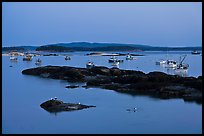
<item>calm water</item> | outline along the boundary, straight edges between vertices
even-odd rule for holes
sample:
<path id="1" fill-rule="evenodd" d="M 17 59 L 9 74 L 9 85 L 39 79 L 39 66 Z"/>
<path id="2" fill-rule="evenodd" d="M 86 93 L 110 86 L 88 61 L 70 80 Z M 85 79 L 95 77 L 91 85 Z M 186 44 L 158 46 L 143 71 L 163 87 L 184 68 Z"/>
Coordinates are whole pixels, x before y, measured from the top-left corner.
<path id="1" fill-rule="evenodd" d="M 64 86 L 71 84 L 66 81 L 42 78 L 28 75 L 22 75 L 21 71 L 28 68 L 36 67 L 34 63 L 36 58 L 41 58 L 43 62 L 43 65 L 65 65 L 70 66 L 85 67 L 85 63 L 89 60 L 94 62 L 97 65 L 101 65 L 111 67 L 111 64 L 108 63 L 109 56 L 84 56 L 85 52 L 78 52 L 74 53 L 68 53 L 72 56 L 70 61 L 65 61 L 63 56 L 45 56 L 35 57 L 32 62 L 28 62 L 22 61 L 22 57 L 18 57 L 18 62 L 9 62 L 9 57 L 3 55 L 2 59 L 2 133 L 67 133 L 71 134 L 92 133 L 106 134 L 110 133 L 119 134 L 127 133 L 125 134 L 133 133 L 137 134 L 144 133 L 190 133 L 202 134 L 202 106 L 195 103 L 184 102 L 182 99 L 175 99 L 165 100 L 157 99 L 145 96 L 134 96 L 127 94 L 123 94 L 110 90 L 95 88 L 86 89 L 81 87 L 74 89 L 68 89 Z M 184 62 L 190 65 L 187 76 L 197 76 L 202 75 L 202 55 L 191 55 L 190 52 L 169 52 L 168 57 L 165 52 L 141 52 L 147 56 L 136 57 L 137 60 L 128 61 L 126 60 L 118 66 L 122 69 L 128 69 L 141 70 L 146 73 L 153 71 L 162 71 L 167 73 L 174 74 L 174 72 L 163 67 L 155 65 L 155 60 L 168 58 L 179 60 L 179 56 L 183 54 L 187 54 L 187 57 Z M 55 96 L 64 101 L 64 102 L 79 103 L 77 102 L 88 105 L 94 105 L 97 107 L 71 112 L 62 112 L 55 114 L 51 114 L 40 107 L 40 104 L 48 99 Z M 139 108 L 137 112 L 128 112 L 126 109 L 135 107 Z M 117 58 L 124 59 L 125 57 L 121 56 Z M 14 67 L 9 67 L 11 65 Z"/>

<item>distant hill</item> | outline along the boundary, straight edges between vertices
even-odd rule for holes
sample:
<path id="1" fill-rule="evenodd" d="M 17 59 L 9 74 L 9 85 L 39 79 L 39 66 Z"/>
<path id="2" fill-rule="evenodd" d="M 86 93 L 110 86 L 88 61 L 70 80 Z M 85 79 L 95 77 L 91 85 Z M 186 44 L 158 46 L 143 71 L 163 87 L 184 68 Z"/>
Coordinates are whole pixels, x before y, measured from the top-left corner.
<path id="1" fill-rule="evenodd" d="M 2 51 L 8 51 L 16 49 L 18 51 L 23 49 L 23 51 L 42 51 L 61 52 L 80 51 L 139 51 L 137 50 L 144 51 L 185 51 L 202 50 L 202 47 L 155 47 L 147 45 L 131 44 L 112 43 L 98 43 L 80 42 L 74 42 L 70 43 L 61 43 L 51 44 L 40 46 L 16 46 L 15 48 L 13 47 L 4 47 L 3 46 Z"/>
<path id="2" fill-rule="evenodd" d="M 57 52 L 68 52 L 73 50 L 67 47 L 54 45 L 48 45 L 46 46 L 41 46 L 37 48 L 36 47 L 36 51 L 44 51 Z"/>
<path id="3" fill-rule="evenodd" d="M 37 50 L 35 49 L 39 46 L 19 46 L 25 49 L 24 50 L 28 51 L 32 51 Z"/>
<path id="4" fill-rule="evenodd" d="M 2 51 L 17 51 L 22 52 L 26 50 L 24 48 L 20 46 L 21 47 L 4 47 L 3 46 Z"/>
<path id="5" fill-rule="evenodd" d="M 45 45 L 43 46 L 48 46 L 53 45 L 58 46 L 73 47 L 84 47 L 88 48 L 101 47 L 116 46 L 125 46 L 138 47 L 142 47 L 140 46 L 145 47 L 152 47 L 148 45 L 145 45 L 133 44 L 129 44 L 113 43 L 98 43 L 82 42 L 74 42 L 70 43 L 61 43 L 51 44 Z"/>
<path id="6" fill-rule="evenodd" d="M 34 51 L 37 50 L 35 49 L 39 47 L 34 46 L 16 46 L 14 47 L 2 47 L 2 51 L 16 51 L 21 52 L 30 51 Z"/>

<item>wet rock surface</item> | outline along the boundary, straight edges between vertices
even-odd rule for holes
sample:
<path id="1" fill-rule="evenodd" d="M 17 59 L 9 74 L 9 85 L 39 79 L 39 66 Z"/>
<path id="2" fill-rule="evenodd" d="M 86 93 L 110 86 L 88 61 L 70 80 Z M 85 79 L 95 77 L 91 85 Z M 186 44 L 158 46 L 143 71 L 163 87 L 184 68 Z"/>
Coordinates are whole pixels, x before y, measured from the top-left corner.
<path id="1" fill-rule="evenodd" d="M 54 100 L 49 100 L 41 104 L 40 107 L 44 109 L 49 112 L 57 112 L 66 111 L 81 110 L 86 108 L 97 107 L 95 106 L 91 106 L 85 105 L 78 103 L 79 104 L 71 103 L 64 103 L 64 102 L 60 100 L 56 100 L 52 99 Z"/>
<path id="2" fill-rule="evenodd" d="M 129 70 L 123 70 L 116 68 L 99 67 L 97 66 L 89 69 L 85 68 L 81 68 L 65 66 L 46 66 L 44 67 L 40 67 L 28 69 L 22 71 L 23 74 L 40 76 L 45 78 L 49 78 L 66 80 L 69 82 L 85 82 L 86 84 L 85 88 L 96 87 L 107 89 L 114 90 L 121 93 L 127 93 L 133 95 L 146 95 L 150 96 L 164 99 L 175 98 L 181 98 L 185 101 L 193 101 L 198 103 L 202 103 L 202 76 L 197 77 L 181 77 L 177 75 L 169 75 L 162 72 L 157 72 L 157 71 L 146 74 L 141 71 Z"/>
<path id="3" fill-rule="evenodd" d="M 76 85 L 68 85 L 70 86 L 66 86 L 66 88 L 78 88 L 80 86 Z"/>

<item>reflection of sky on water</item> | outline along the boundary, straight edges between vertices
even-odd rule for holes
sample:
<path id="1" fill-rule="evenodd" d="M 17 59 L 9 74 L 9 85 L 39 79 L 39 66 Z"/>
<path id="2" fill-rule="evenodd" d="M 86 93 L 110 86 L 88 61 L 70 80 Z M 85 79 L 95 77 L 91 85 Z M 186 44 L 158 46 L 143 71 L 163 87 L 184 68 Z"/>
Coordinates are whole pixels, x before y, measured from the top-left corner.
<path id="1" fill-rule="evenodd" d="M 126 94 L 104 89 L 94 88 L 83 88 L 84 83 L 69 83 L 65 81 L 26 75 L 22 75 L 21 71 L 28 68 L 38 67 L 35 64 L 35 59 L 40 58 L 42 61 L 42 66 L 51 65 L 86 67 L 86 63 L 88 60 L 92 61 L 97 65 L 112 67 L 110 62 L 108 62 L 109 56 L 84 56 L 85 53 L 77 53 L 71 55 L 71 60 L 65 61 L 63 56 L 42 56 L 36 57 L 31 61 L 22 61 L 22 57 L 18 57 L 18 62 L 14 63 L 9 61 L 9 57 L 2 57 L 2 129 L 3 133 L 117 133 L 121 134 L 126 133 L 202 133 L 202 104 L 200 105 L 190 102 L 184 102 L 183 99 L 173 99 L 165 100 L 144 96 Z M 146 53 L 146 56 L 135 56 L 136 60 L 126 61 L 124 56 L 119 56 L 120 59 L 124 59 L 124 62 L 118 66 L 122 69 L 128 69 L 141 70 L 147 73 L 155 70 L 173 73 L 172 69 L 167 69 L 161 66 L 155 64 L 155 61 L 161 58 L 165 58 L 165 53 Z M 65 102 L 78 103 L 89 105 L 95 105 L 97 108 L 82 109 L 84 110 L 69 112 L 62 112 L 55 114 L 51 114 L 40 107 L 41 103 L 56 96 L 59 99 Z M 202 75 L 202 56 L 188 54 L 188 55 L 185 61 L 190 65 L 188 74 L 193 76 Z M 133 108 L 135 107 L 139 108 L 138 112 L 131 112 L 125 111 L 129 108 Z M 68 85 L 79 85 L 79 88 L 71 89 L 64 88 Z M 180 53 L 170 56 L 174 59 L 179 59 Z M 14 67 L 9 67 L 11 65 Z"/>

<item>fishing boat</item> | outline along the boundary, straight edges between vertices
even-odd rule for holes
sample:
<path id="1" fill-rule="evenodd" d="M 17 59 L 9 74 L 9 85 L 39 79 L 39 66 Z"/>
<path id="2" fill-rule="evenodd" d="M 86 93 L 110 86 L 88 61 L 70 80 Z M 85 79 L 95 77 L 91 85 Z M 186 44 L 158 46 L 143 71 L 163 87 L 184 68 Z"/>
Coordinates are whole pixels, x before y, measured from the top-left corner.
<path id="1" fill-rule="evenodd" d="M 175 72 L 187 72 L 188 70 L 189 65 L 184 63 L 183 62 L 187 55 L 184 55 L 182 59 L 182 56 L 180 56 L 180 60 L 178 65 L 177 66 L 175 70 Z"/>
<path id="2" fill-rule="evenodd" d="M 178 65 L 178 67 L 174 70 L 174 74 L 184 77 L 186 77 L 188 74 L 188 69 L 189 65 L 187 64 L 181 64 L 183 65 Z"/>
<path id="3" fill-rule="evenodd" d="M 117 60 L 115 56 L 111 56 L 111 59 L 110 57 L 109 62 L 117 62 Z"/>
<path id="4" fill-rule="evenodd" d="M 117 62 L 123 62 L 123 60 L 120 60 L 115 57 L 116 56 L 110 56 L 112 57 L 108 60 L 110 63 Z"/>
<path id="5" fill-rule="evenodd" d="M 168 68 L 176 68 L 177 66 L 177 62 L 174 60 L 167 60 L 166 63 L 165 67 Z"/>
<path id="6" fill-rule="evenodd" d="M 38 58 L 35 63 L 36 65 L 40 65 L 42 62 L 43 61 Z"/>
<path id="7" fill-rule="evenodd" d="M 188 70 L 189 65 L 187 64 L 181 64 L 177 66 L 175 70 L 175 72 L 187 72 Z"/>
<path id="8" fill-rule="evenodd" d="M 156 61 L 156 65 L 159 65 L 166 64 L 167 61 L 162 59 L 158 61 Z"/>
<path id="9" fill-rule="evenodd" d="M 119 64 L 119 62 L 114 62 L 113 61 L 112 66 L 118 66 Z"/>
<path id="10" fill-rule="evenodd" d="M 65 60 L 71 60 L 71 59 L 68 55 L 67 57 L 66 55 Z"/>
<path id="11" fill-rule="evenodd" d="M 195 54 L 200 54 L 200 52 L 194 50 L 194 51 L 191 52 L 191 54 L 197 55 Z"/>
<path id="12" fill-rule="evenodd" d="M 32 61 L 33 56 L 31 55 L 25 55 L 23 59 L 23 61 Z"/>
<path id="13" fill-rule="evenodd" d="M 129 53 L 126 57 L 126 60 L 133 60 L 133 58 Z"/>
<path id="14" fill-rule="evenodd" d="M 91 68 L 95 66 L 93 62 L 90 61 L 86 63 L 86 68 Z"/>
<path id="15" fill-rule="evenodd" d="M 10 61 L 17 61 L 17 57 L 11 56 L 10 59 Z"/>

